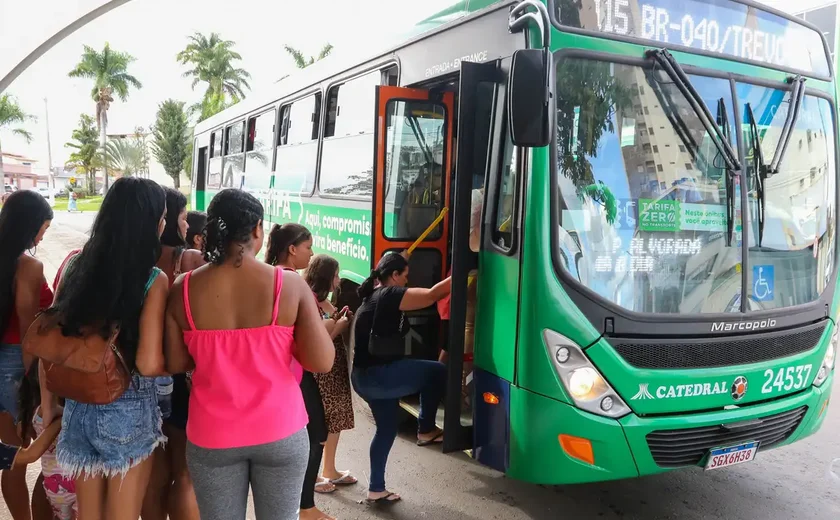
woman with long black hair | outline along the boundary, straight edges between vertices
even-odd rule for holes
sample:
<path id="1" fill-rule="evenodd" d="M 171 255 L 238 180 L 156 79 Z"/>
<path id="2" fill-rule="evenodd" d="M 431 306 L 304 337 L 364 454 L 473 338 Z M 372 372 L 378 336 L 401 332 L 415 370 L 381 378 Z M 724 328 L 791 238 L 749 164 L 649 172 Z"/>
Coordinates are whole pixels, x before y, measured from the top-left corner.
<path id="1" fill-rule="evenodd" d="M 161 446 L 155 451 L 152 476 L 146 494 L 142 511 L 142 520 L 166 520 L 167 514 L 171 520 L 199 520 L 198 506 L 186 462 L 186 430 L 189 394 L 186 374 L 174 374 L 158 380 L 166 383 L 170 394 L 158 397 L 170 405 L 165 407 L 170 411 L 169 415 L 164 414 L 163 431 L 168 440 L 166 446 Z M 178 190 L 165 187 L 167 212 L 165 228 L 161 236 L 161 255 L 156 265 L 167 275 L 170 287 L 182 273 L 189 272 L 205 263 L 201 252 L 192 248 L 188 241 L 189 228 L 186 197 Z"/>
<path id="2" fill-rule="evenodd" d="M 48 203 L 41 195 L 34 191 L 22 190 L 11 194 L 0 209 L 0 440 L 5 443 L 15 445 L 23 444 L 15 425 L 19 417 L 18 402 L 18 391 L 25 372 L 25 365 L 20 344 L 25 333 L 40 310 L 50 305 L 52 301 L 52 293 L 44 277 L 43 264 L 28 253 L 40 243 L 53 218 L 53 212 Z M 29 520 L 31 516 L 28 490 L 26 480 L 26 465 L 2 472 L 2 493 L 13 520 Z"/>
<path id="3" fill-rule="evenodd" d="M 120 330 L 116 343 L 132 375 L 132 383 L 120 397 L 106 405 L 84 404 L 66 399 L 56 456 L 61 469 L 75 478 L 79 517 L 84 519 L 138 520 L 152 465 L 152 452 L 166 439 L 161 430 L 161 414 L 157 401 L 155 376 L 164 375 L 163 327 L 168 287 L 167 277 L 155 265 L 161 253 L 160 237 L 165 225 L 166 202 L 164 190 L 153 181 L 126 176 L 116 181 L 106 195 L 92 228 L 90 237 L 81 252 L 65 261 L 54 304 L 48 312 L 57 316 L 65 336 L 76 335 L 95 326 L 106 332 L 119 323 Z M 42 409 L 43 424 L 47 428 L 55 416 L 56 403 L 45 387 L 45 377 L 41 377 Z"/>

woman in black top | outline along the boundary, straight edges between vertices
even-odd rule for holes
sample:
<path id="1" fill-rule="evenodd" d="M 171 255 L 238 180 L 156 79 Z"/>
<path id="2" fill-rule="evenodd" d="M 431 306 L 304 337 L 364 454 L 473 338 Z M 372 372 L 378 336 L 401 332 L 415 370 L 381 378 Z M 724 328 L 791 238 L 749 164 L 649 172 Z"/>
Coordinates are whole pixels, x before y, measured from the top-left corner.
<path id="1" fill-rule="evenodd" d="M 376 424 L 376 431 L 370 446 L 371 472 L 368 501 L 391 503 L 399 500 L 400 496 L 385 489 L 385 469 L 389 452 L 397 435 L 399 398 L 419 393 L 421 398 L 421 409 L 418 421 L 418 445 L 424 446 L 442 441 L 442 432 L 435 424 L 436 413 L 445 391 L 446 368 L 438 361 L 401 358 L 383 358 L 372 355 L 368 349 L 371 332 L 382 338 L 406 335 L 410 325 L 403 312 L 429 307 L 450 293 L 452 279 L 448 278 L 429 289 L 406 287 L 408 280 L 408 262 L 403 255 L 391 253 L 384 256 L 369 277 L 358 290 L 363 302 L 356 314 L 354 362 L 351 379 L 356 392 L 368 403 Z"/>

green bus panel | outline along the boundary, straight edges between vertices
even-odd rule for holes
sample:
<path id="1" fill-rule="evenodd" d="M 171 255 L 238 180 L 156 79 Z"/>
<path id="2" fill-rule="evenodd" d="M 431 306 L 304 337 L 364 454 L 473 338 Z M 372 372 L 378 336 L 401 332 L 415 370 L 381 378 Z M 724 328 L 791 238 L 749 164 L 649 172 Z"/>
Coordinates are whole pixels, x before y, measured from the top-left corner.
<path id="1" fill-rule="evenodd" d="M 519 285 L 519 260 L 515 258 L 494 253 L 482 252 L 480 260 L 480 275 L 478 279 L 478 305 L 476 315 L 474 365 L 509 382 L 514 380 L 516 349 L 516 327 L 519 299 L 518 289 Z"/>
<path id="2" fill-rule="evenodd" d="M 744 408 L 701 413 L 651 417 L 642 417 L 632 414 L 618 420 L 600 417 L 580 410 L 565 403 L 515 387 L 510 389 L 510 436 L 508 477 L 535 483 L 554 485 L 592 482 L 620 479 L 655 474 L 676 469 L 658 466 L 653 459 L 646 441 L 647 434 L 656 431 L 720 425 L 726 423 L 748 421 L 805 406 L 808 411 L 793 434 L 775 447 L 792 443 L 816 432 L 824 420 L 833 380 L 833 373 L 820 388 L 811 388 L 793 396 Z M 559 437 L 562 433 L 591 440 L 595 466 L 569 457 L 560 447 Z"/>

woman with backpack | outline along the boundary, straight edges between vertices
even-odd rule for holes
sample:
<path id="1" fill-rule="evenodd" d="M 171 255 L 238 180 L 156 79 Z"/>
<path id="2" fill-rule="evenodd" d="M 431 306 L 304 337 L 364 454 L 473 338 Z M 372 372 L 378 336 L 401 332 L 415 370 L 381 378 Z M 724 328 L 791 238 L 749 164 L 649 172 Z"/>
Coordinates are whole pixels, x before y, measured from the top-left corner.
<path id="1" fill-rule="evenodd" d="M 155 452 L 152 475 L 142 510 L 142 520 L 166 520 L 167 515 L 173 520 L 199 520 L 199 514 L 195 495 L 186 462 L 186 430 L 189 393 L 186 374 L 175 374 L 158 379 L 159 388 L 167 388 L 168 394 L 159 396 L 164 414 L 163 430 L 168 440 L 166 446 L 159 446 Z M 161 255 L 156 265 L 166 274 L 171 286 L 181 274 L 192 270 L 205 264 L 202 253 L 191 247 L 187 241 L 188 229 L 187 199 L 179 190 L 165 187 L 167 212 L 165 228 L 161 236 Z"/>
<path id="2" fill-rule="evenodd" d="M 429 307 L 449 294 L 451 290 L 451 279 L 447 278 L 431 288 L 407 288 L 409 269 L 408 261 L 403 254 L 386 253 L 379 261 L 376 268 L 357 290 L 363 301 L 356 314 L 354 356 L 351 379 L 354 389 L 369 405 L 376 427 L 370 448 L 371 473 L 367 501 L 371 503 L 391 504 L 400 500 L 401 496 L 386 489 L 385 482 L 385 470 L 388 456 L 397 435 L 400 398 L 419 393 L 421 406 L 418 422 L 417 445 L 426 446 L 442 442 L 443 432 L 435 426 L 436 412 L 444 394 L 446 383 L 446 367 L 439 361 L 405 358 L 405 338 L 411 327 L 405 312 Z"/>
<path id="3" fill-rule="evenodd" d="M 335 347 L 321 321 L 311 290 L 299 275 L 256 260 L 264 239 L 262 203 L 246 192 L 233 189 L 220 191 L 209 204 L 204 257 L 210 263 L 186 274 L 172 286 L 166 317 L 165 355 L 168 372 L 181 373 L 194 368 L 187 426 L 187 461 L 203 520 L 245 520 L 249 488 L 253 491 L 256 520 L 297 520 L 300 498 L 309 451 L 309 440 L 306 429 L 308 419 L 301 392 L 291 366 L 294 357 L 307 372 L 328 372 L 333 365 Z"/>
<path id="4" fill-rule="evenodd" d="M 82 341 L 100 344 L 107 338 L 116 338 L 103 349 L 113 346 L 114 356 L 129 372 L 123 393 L 107 404 L 91 404 L 66 398 L 56 455 L 60 467 L 75 478 L 79 517 L 88 520 L 138 520 L 152 467 L 152 452 L 166 439 L 161 430 L 161 414 L 157 402 L 155 376 L 165 374 L 162 344 L 164 316 L 168 285 L 167 277 L 155 265 L 160 255 L 160 236 L 164 228 L 166 207 L 164 190 L 152 181 L 131 176 L 116 180 L 108 192 L 93 225 L 89 239 L 80 252 L 64 261 L 54 305 L 44 316 L 43 320 L 54 320 L 65 344 Z M 43 425 L 47 428 L 57 414 L 57 403 L 47 388 L 47 384 L 73 386 L 66 380 L 58 382 L 52 368 L 49 383 L 44 368 L 46 357 L 42 355 L 40 375 Z M 30 340 L 31 331 L 24 346 L 30 351 L 61 348 L 62 340 L 48 345 L 39 335 Z M 73 393 L 98 392 L 99 388 L 76 389 Z"/>
<path id="5" fill-rule="evenodd" d="M 27 189 L 11 193 L 0 211 L 0 442 L 20 446 L 22 442 L 15 425 L 19 416 L 18 403 L 18 389 L 24 376 L 24 358 L 21 347 L 21 339 L 40 310 L 49 306 L 52 301 L 52 293 L 45 279 L 42 263 L 29 254 L 41 241 L 53 218 L 53 212 L 48 203 L 39 193 Z M 29 520 L 31 516 L 25 464 L 18 464 L 12 469 L 3 471 L 1 479 L 4 499 L 13 520 Z"/>

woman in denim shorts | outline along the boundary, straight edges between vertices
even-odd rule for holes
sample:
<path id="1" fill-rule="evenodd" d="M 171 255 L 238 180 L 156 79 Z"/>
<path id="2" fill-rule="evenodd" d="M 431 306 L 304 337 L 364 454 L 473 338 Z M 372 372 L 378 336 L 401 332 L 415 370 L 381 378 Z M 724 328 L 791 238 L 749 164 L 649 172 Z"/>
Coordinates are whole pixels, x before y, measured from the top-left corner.
<path id="1" fill-rule="evenodd" d="M 106 330 L 118 322 L 121 329 L 116 343 L 133 373 L 133 384 L 115 401 L 106 405 L 92 405 L 66 400 L 57 448 L 57 460 L 63 471 L 75 477 L 79 517 L 85 519 L 138 520 L 152 467 L 151 453 L 166 439 L 161 430 L 161 414 L 157 402 L 155 376 L 165 374 L 162 347 L 163 321 L 168 288 L 167 276 L 154 266 L 160 254 L 160 235 L 163 230 L 166 207 L 164 190 L 151 180 L 127 177 L 116 181 L 108 192 L 93 225 L 90 238 L 80 253 L 65 263 L 52 312 L 60 316 L 64 334 L 72 334 L 84 327 L 99 324 Z M 41 376 L 42 412 L 45 428 L 56 417 L 57 405 L 44 386 L 45 378 Z"/>
<path id="2" fill-rule="evenodd" d="M 24 361 L 20 345 L 23 335 L 40 310 L 50 305 L 52 301 L 52 293 L 45 279 L 42 262 L 25 253 L 40 243 L 53 217 L 53 212 L 46 200 L 37 191 L 21 190 L 10 195 L 0 211 L 0 440 L 5 443 L 20 446 L 22 442 L 15 425 L 18 418 L 17 393 L 24 375 Z M 30 518 L 29 496 L 26 479 L 26 466 L 22 465 L 2 472 L 2 484 L 4 498 L 13 519 L 17 520 Z"/>

